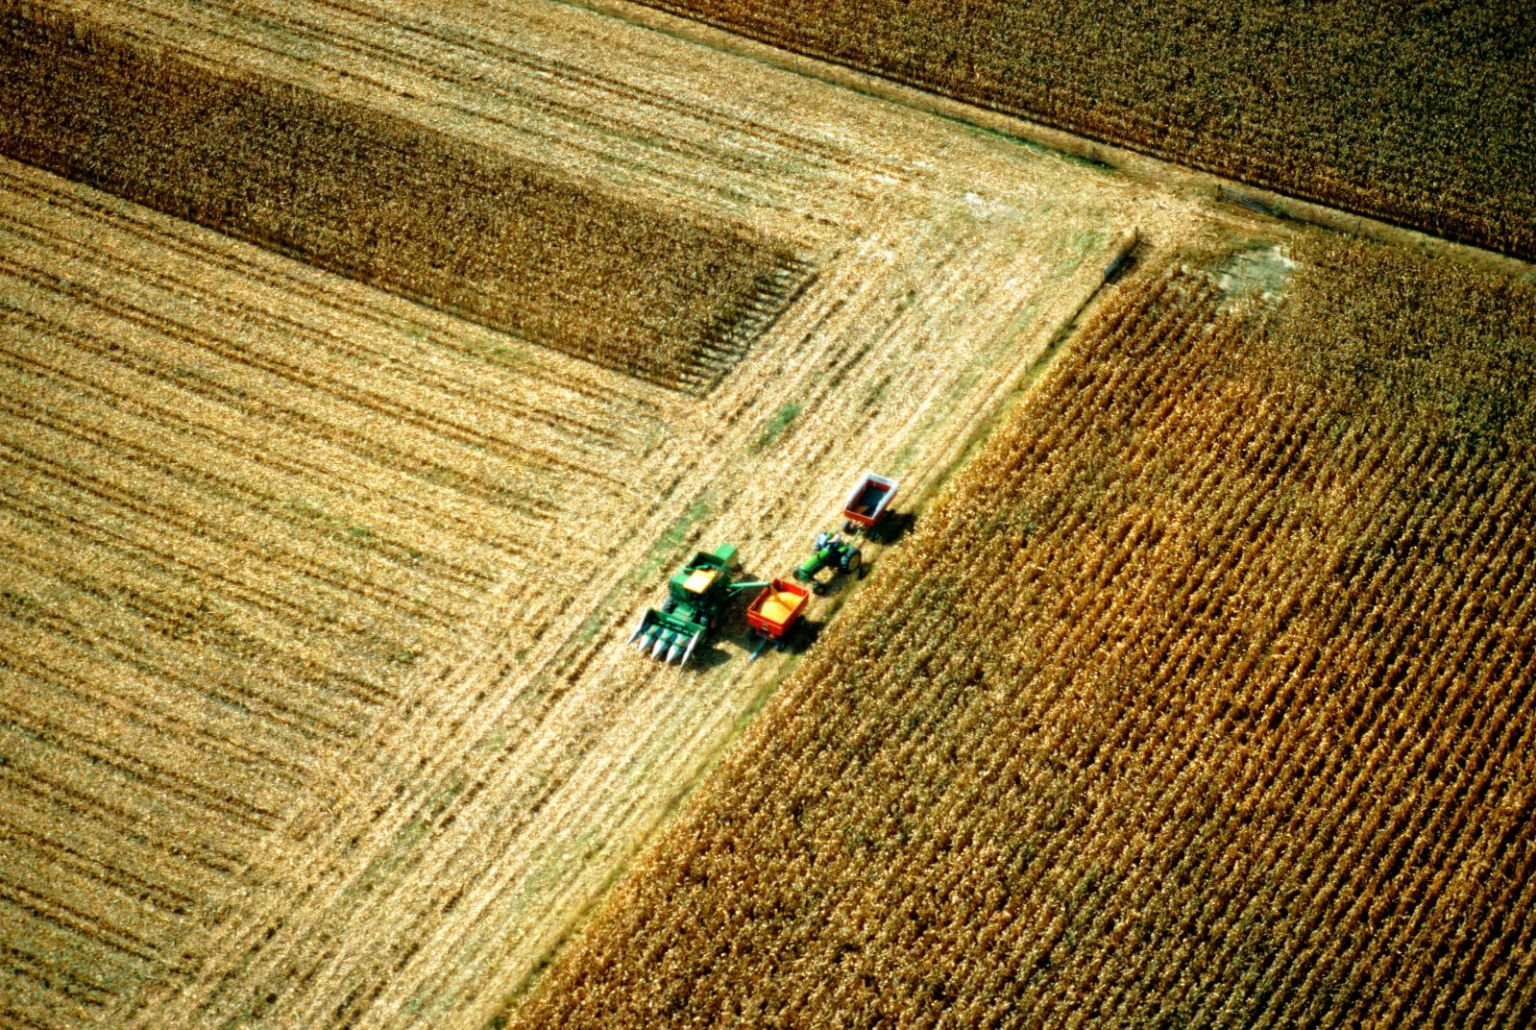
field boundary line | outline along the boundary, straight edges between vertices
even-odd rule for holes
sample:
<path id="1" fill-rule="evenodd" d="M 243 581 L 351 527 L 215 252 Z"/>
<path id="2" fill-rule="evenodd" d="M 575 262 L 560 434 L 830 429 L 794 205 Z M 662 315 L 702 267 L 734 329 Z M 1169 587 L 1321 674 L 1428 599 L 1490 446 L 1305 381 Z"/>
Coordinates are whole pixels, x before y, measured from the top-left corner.
<path id="1" fill-rule="evenodd" d="M 935 462 L 937 473 L 905 485 L 903 507 L 920 517 L 1017 406 L 1024 395 L 1066 351 L 1062 344 L 1081 328 L 1086 313 L 1104 299 L 1106 287 L 1122 281 L 1102 271 L 1078 274 L 1084 280 L 1082 296 L 1063 308 L 1060 318 L 1042 320 L 1031 335 L 1039 344 L 1025 349 L 1034 355 L 999 383 L 991 396 L 962 427 L 943 460 Z M 790 653 L 778 670 L 759 687 L 728 733 L 713 742 L 696 775 L 682 784 L 669 796 L 662 816 L 626 848 L 626 854 L 605 876 L 601 890 L 576 909 L 557 937 L 497 1005 L 503 1017 L 517 1010 L 538 986 L 546 972 L 583 936 L 614 887 L 632 873 L 652 845 L 676 824 L 679 817 L 799 665 L 804 653 Z M 830 627 L 837 613 L 865 590 L 866 583 L 856 583 L 824 599 L 820 618 Z M 1105 249 L 1117 261 L 1137 245 L 1138 235 L 1134 227 L 1126 226 Z M 1126 278 L 1141 274 L 1146 265 L 1139 263 Z"/>
<path id="2" fill-rule="evenodd" d="M 829 60 L 778 47 L 708 23 L 676 15 L 629 0 L 551 0 L 564 6 L 576 7 L 851 90 L 875 99 L 1003 135 L 1123 174 L 1139 182 L 1174 189 L 1186 195 L 1203 195 L 1211 204 L 1234 205 L 1263 216 L 1302 223 L 1452 259 L 1462 263 L 1536 281 L 1536 263 L 1377 219 L 1170 162 L 1124 147 L 1091 139 L 1034 120 L 930 92 Z"/>

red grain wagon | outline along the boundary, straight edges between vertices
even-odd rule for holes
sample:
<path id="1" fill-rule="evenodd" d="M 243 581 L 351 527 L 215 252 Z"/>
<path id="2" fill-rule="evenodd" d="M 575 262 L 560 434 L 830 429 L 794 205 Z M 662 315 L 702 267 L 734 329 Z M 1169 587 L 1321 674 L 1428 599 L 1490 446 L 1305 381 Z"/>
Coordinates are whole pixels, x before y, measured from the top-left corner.
<path id="1" fill-rule="evenodd" d="M 753 654 L 754 659 L 770 642 L 781 647 L 806 610 L 810 594 L 808 589 L 793 581 L 775 578 L 754 599 L 746 610 L 750 634 L 762 638 Z"/>
<path id="2" fill-rule="evenodd" d="M 851 534 L 863 531 L 867 532 L 877 526 L 886 513 L 898 487 L 898 481 L 872 472 L 866 472 L 850 494 L 844 508 L 845 531 Z"/>

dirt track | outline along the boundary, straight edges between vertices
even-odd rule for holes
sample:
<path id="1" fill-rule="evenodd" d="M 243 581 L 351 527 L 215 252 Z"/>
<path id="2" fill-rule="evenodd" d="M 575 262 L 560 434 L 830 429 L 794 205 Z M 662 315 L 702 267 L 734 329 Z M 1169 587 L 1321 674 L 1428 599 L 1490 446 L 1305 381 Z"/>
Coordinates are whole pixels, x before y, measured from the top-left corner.
<path id="1" fill-rule="evenodd" d="M 32 240 L 8 270 L 29 313 L 66 303 L 47 277 L 86 267 L 95 292 L 69 317 L 117 325 L 130 304 L 154 322 L 136 345 L 150 354 L 180 326 L 194 348 L 219 339 L 224 361 L 277 346 L 269 321 L 280 317 L 370 357 L 343 377 L 324 348 L 292 351 L 295 385 L 260 384 L 208 401 L 207 426 L 239 418 L 240 432 L 198 459 L 216 474 L 267 482 L 283 403 L 301 403 L 356 444 L 348 461 L 317 458 L 311 474 L 341 523 L 282 536 L 307 518 L 290 513 L 263 528 L 272 549 L 360 527 L 441 562 L 422 568 L 397 556 L 376 566 L 434 612 L 400 630 L 392 601 L 365 602 L 369 575 L 327 588 L 326 607 L 358 632 L 407 637 L 412 660 L 380 668 L 376 704 L 316 703 L 346 730 L 327 742 L 270 745 L 292 774 L 231 773 L 230 791 L 268 790 L 270 818 L 228 842 L 243 865 L 183 888 L 192 903 L 145 931 L 147 959 L 81 1004 L 102 1025 L 203 1025 L 260 1016 L 274 1025 L 479 1025 L 516 993 L 794 660 L 774 654 L 752 665 L 731 636 L 688 672 L 656 665 L 621 645 L 631 625 L 687 551 L 732 541 L 755 576 L 782 573 L 803 557 L 810 534 L 830 526 L 850 479 L 870 467 L 902 478 L 902 509 L 917 509 L 1063 325 L 1099 287 L 1111 249 L 1133 225 L 1152 248 L 1198 231 L 1205 216 L 1173 198 L 1015 143 L 574 8 L 531 1 L 494 5 L 451 25 L 423 4 L 302 3 L 113 5 L 92 12 L 142 41 L 308 85 L 620 186 L 652 202 L 739 218 L 817 260 L 820 276 L 709 396 L 699 400 L 573 361 L 14 165 L 5 167 L 6 232 Z M 198 522 L 176 534 L 159 508 L 125 513 L 127 526 L 204 569 L 224 569 L 238 537 Z M 306 623 L 314 585 L 261 581 L 270 565 L 241 566 L 258 587 L 290 591 L 297 613 L 270 616 L 270 633 L 347 656 L 350 638 L 330 622 Z M 4 329 L 11 353 L 46 351 L 43 374 L 117 375 L 64 334 L 20 320 Z M 172 412 L 192 386 L 151 368 L 99 403 L 108 421 L 157 391 Z M 406 429 L 347 393 L 358 374 L 384 399 L 410 396 L 418 422 Z M 34 389 L 0 417 L 6 428 L 46 423 L 52 394 Z M 12 548 L 79 544 L 83 529 L 20 527 Z M 140 413 L 119 443 L 136 447 L 171 428 L 169 417 Z M 431 484 L 431 470 L 493 483 L 494 503 L 464 499 L 461 482 Z M 80 457 L 102 480 L 129 487 L 137 473 L 93 453 Z M 108 706 L 108 667 L 77 678 L 86 705 Z M 173 255 L 190 268 L 172 289 L 153 281 Z M 250 674 L 266 678 L 282 649 L 260 648 Z M 68 1002 L 44 994 L 31 1013 L 57 1020 Z M 446 597 L 452 557 L 477 563 Z M 92 628 L 157 642 L 153 626 Z M 227 589 L 190 571 L 187 580 L 225 603 Z M 107 890 L 83 908 L 101 918 L 119 898 Z M 118 741 L 114 720 L 97 718 L 103 743 Z M 169 815 L 168 835 L 195 816 Z M 824 623 L 837 600 L 812 610 Z"/>

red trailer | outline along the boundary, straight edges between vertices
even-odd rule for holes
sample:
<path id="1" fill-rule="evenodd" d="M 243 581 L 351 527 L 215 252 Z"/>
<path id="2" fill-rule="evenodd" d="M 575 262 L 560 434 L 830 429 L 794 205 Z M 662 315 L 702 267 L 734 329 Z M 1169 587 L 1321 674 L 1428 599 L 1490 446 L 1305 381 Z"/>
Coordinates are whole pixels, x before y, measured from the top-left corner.
<path id="1" fill-rule="evenodd" d="M 793 581 L 776 578 L 757 595 L 748 607 L 747 620 L 751 633 L 761 637 L 761 642 L 753 654 L 753 659 L 770 643 L 781 646 L 806 610 L 810 594 L 808 589 Z"/>
<path id="2" fill-rule="evenodd" d="M 896 480 L 867 471 L 850 494 L 844 508 L 845 531 L 851 534 L 874 528 L 886 514 L 899 484 Z"/>

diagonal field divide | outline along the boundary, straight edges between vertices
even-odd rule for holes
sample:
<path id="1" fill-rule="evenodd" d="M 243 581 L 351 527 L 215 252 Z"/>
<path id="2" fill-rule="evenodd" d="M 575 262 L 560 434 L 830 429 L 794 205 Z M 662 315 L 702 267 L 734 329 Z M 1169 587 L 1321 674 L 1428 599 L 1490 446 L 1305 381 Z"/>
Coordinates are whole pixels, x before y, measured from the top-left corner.
<path id="1" fill-rule="evenodd" d="M 993 107 L 983 107 L 806 53 L 778 46 L 637 0 L 561 0 L 706 46 L 765 63 L 873 97 L 1010 136 L 1072 156 L 1093 165 L 1107 167 L 1150 186 L 1181 190 L 1193 201 L 1214 199 L 1223 205 L 1234 205 L 1270 217 L 1314 225 L 1342 233 L 1426 251 L 1477 267 L 1519 276 L 1531 274 L 1531 262 L 1470 244 L 1457 242 L 1422 231 L 1219 175 L 1084 136 Z"/>
<path id="2" fill-rule="evenodd" d="M 95 19 L 146 44 L 182 47 L 204 59 L 313 89 L 603 181 L 649 203 L 741 222 L 814 258 L 821 274 L 710 393 L 697 400 L 618 376 L 17 166 L 6 168 L 8 230 L 31 241 L 21 282 L 28 311 L 58 327 L 6 329 L 15 346 L 78 361 L 80 323 L 142 311 L 136 354 L 149 354 L 182 325 L 180 348 L 228 337 L 224 359 L 253 346 L 250 307 L 280 311 L 329 341 L 366 341 L 376 395 L 397 389 L 433 406 L 432 383 L 454 382 L 452 447 L 435 430 L 405 440 L 390 416 L 369 416 L 364 434 L 331 401 L 343 380 L 307 377 L 311 418 L 390 444 L 389 460 L 347 462 L 333 489 L 348 521 L 302 531 L 317 541 L 386 514 L 400 540 L 433 539 L 446 569 L 460 550 L 480 563 L 450 604 L 414 629 L 412 661 L 379 669 L 377 703 L 326 712 L 346 730 L 324 746 L 270 745 L 291 771 L 266 791 L 267 820 L 234 840 L 226 872 L 179 885 L 182 913 L 145 926 L 146 958 L 70 1012 L 44 1001 L 32 1017 L 46 1023 L 82 1016 L 101 1025 L 481 1025 L 524 985 L 776 684 L 795 656 L 772 654 L 753 664 L 730 635 L 687 672 L 654 665 L 621 644 L 673 564 L 697 546 L 736 542 L 752 575 L 781 574 L 800 560 L 811 533 L 831 526 L 850 479 L 870 467 L 902 478 L 902 507 L 916 511 L 1102 281 L 1105 262 L 1131 226 L 1153 247 L 1202 231 L 1210 217 L 1178 198 L 1009 141 L 579 9 L 531 0 L 467 9 L 447 20 L 426 3 L 92 4 Z M 424 487 L 423 453 L 440 476 L 491 474 L 462 436 L 473 428 L 504 461 L 505 497 L 533 510 L 527 517 L 474 509 Z M 196 460 L 226 479 L 271 477 L 273 429 L 253 406 L 250 426 L 263 446 L 208 448 Z M 238 540 L 182 513 L 183 537 L 199 556 L 188 586 L 228 566 Z M 328 649 L 344 667 L 348 637 L 300 612 L 260 623 L 272 637 Z M 70 545 L 84 531 L 68 527 L 19 529 L 8 548 Z M 144 392 L 185 390 L 174 369 L 143 365 L 134 381 Z M 81 670 L 71 688 L 103 706 L 112 672 Z M 159 509 L 124 516 L 133 534 L 164 538 L 169 516 Z M 359 601 L 333 584 L 326 602 L 345 621 Z M 142 416 L 120 445 L 145 447 L 155 419 Z M 88 918 L 123 894 L 119 888 L 75 905 Z M 168 813 L 167 833 L 189 832 L 195 808 Z M 134 394 L 101 392 L 106 416 L 132 405 Z M 252 380 L 242 398 L 296 399 Z M 270 566 L 249 555 L 241 570 L 258 587 Z M 62 284 L 83 280 L 95 291 L 82 308 Z M 175 284 L 159 283 L 171 254 L 187 266 Z M 442 498 L 419 526 L 401 509 Z M 549 432 L 518 417 L 527 408 L 564 427 Z M 513 455 L 535 437 L 545 442 L 536 461 Z M 0 881 L 16 884 L 21 865 L 6 858 Z M 411 596 L 432 596 L 441 582 L 427 575 Z M 835 595 L 811 613 L 823 624 L 837 607 Z M 124 790 L 116 781 L 91 780 L 95 793 Z M 199 279 L 198 260 L 227 271 Z M 49 220 L 71 205 L 67 229 Z M 90 254 L 69 240 L 101 240 Z"/>

